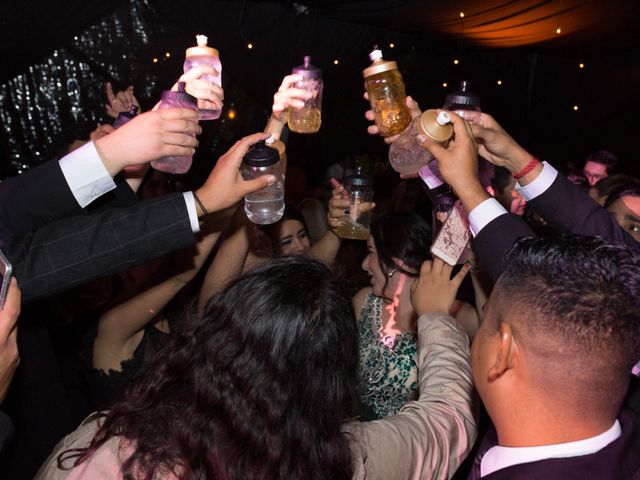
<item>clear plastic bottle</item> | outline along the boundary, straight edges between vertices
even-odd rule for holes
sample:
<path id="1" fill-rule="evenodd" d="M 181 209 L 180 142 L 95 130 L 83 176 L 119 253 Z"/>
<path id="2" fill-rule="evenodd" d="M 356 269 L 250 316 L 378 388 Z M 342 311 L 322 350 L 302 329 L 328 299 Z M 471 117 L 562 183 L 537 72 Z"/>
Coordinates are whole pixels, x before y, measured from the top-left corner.
<path id="1" fill-rule="evenodd" d="M 409 126 L 390 147 L 389 154 L 389 160 L 392 168 L 402 175 L 414 175 L 418 173 L 421 167 L 434 159 L 431 153 L 422 147 L 416 139 L 418 134 L 426 136 L 444 145 L 454 135 L 450 115 L 445 111 L 438 112 L 432 109 L 424 112 L 413 120 Z"/>
<path id="2" fill-rule="evenodd" d="M 365 79 L 365 87 L 368 94 L 371 107 L 375 117 L 375 123 L 383 137 L 397 134 L 405 130 L 411 121 L 411 116 L 405 101 L 406 96 L 402 77 L 397 67 L 397 63 L 393 61 L 385 61 L 382 57 L 382 53 L 380 49 L 375 49 L 368 55 L 373 63 L 362 72 Z"/>
<path id="3" fill-rule="evenodd" d="M 248 219 L 253 223 L 262 225 L 275 223 L 282 218 L 285 209 L 284 198 L 284 181 L 280 164 L 280 156 L 277 149 L 267 146 L 264 141 L 258 141 L 244 156 L 240 171 L 242 176 L 246 180 L 251 180 L 270 173 L 276 177 L 275 183 L 258 191 L 245 196 L 245 211 Z"/>
<path id="4" fill-rule="evenodd" d="M 222 66 L 219 57 L 219 53 L 217 49 L 207 46 L 208 38 L 204 35 L 196 35 L 197 45 L 186 50 L 184 66 L 184 73 L 188 72 L 192 68 L 201 65 L 207 65 L 212 67 L 219 72 L 218 76 L 210 75 L 205 75 L 203 78 L 219 86 L 223 85 L 221 76 Z M 200 108 L 200 116 L 201 120 L 214 120 L 219 118 L 221 114 L 221 109 L 206 109 Z M 199 106 L 201 105 L 201 101 L 199 101 Z"/>
<path id="5" fill-rule="evenodd" d="M 457 91 L 451 92 L 446 95 L 443 109 L 450 111 L 452 111 L 471 123 L 478 123 L 480 116 L 481 110 L 480 106 L 481 102 L 480 97 L 474 94 L 469 91 L 469 82 L 463 80 L 460 84 L 460 89 Z"/>
<path id="6" fill-rule="evenodd" d="M 304 56 L 304 64 L 292 69 L 292 74 L 298 74 L 303 76 L 302 80 L 295 83 L 295 87 L 312 92 L 313 96 L 309 99 L 305 100 L 305 106 L 300 110 L 291 108 L 289 112 L 288 124 L 291 131 L 304 134 L 311 133 L 315 133 L 320 129 L 321 123 L 321 109 L 323 86 L 322 73 L 320 69 L 312 65 L 310 56 Z"/>
<path id="7" fill-rule="evenodd" d="M 197 110 L 197 99 L 184 91 L 184 82 L 179 85 L 180 91 L 176 92 L 168 91 L 164 91 L 161 98 L 159 109 L 176 108 L 184 108 Z M 193 156 L 188 154 L 187 156 L 168 156 L 151 162 L 151 166 L 155 169 L 161 171 L 174 174 L 182 174 L 188 172 L 192 164 Z"/>
<path id="8" fill-rule="evenodd" d="M 372 211 L 370 207 L 373 197 L 373 183 L 371 178 L 365 175 L 362 166 L 357 166 L 353 175 L 347 176 L 344 181 L 345 195 L 349 197 L 350 202 L 349 211 L 343 217 L 343 224 L 336 229 L 336 233 L 339 237 L 348 239 L 365 240 L 369 237 Z M 364 203 L 368 203 L 367 208 L 363 208 Z"/>
<path id="9" fill-rule="evenodd" d="M 139 108 L 137 105 L 132 105 L 129 112 L 120 112 L 117 117 L 112 126 L 116 129 L 123 125 L 133 118 L 138 114 Z"/>

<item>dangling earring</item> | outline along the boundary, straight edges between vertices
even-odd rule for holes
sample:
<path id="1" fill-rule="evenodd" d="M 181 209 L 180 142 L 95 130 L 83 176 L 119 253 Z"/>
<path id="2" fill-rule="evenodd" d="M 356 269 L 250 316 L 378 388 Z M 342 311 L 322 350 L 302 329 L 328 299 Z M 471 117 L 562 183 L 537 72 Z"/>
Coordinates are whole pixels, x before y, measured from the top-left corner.
<path id="1" fill-rule="evenodd" d="M 397 271 L 397 269 L 394 269 L 387 274 L 387 278 L 391 278 Z"/>

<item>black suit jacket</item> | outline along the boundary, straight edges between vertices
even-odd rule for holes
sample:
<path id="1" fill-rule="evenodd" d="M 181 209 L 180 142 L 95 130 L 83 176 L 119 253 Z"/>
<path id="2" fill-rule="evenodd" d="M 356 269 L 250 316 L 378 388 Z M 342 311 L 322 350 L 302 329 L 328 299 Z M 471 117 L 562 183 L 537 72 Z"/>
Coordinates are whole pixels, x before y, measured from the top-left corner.
<path id="1" fill-rule="evenodd" d="M 483 477 L 482 480 L 568 480 L 572 479 L 597 480 L 640 480 L 640 431 L 631 417 L 624 411 L 619 418 L 623 432 L 619 438 L 594 454 L 576 457 L 549 459 L 511 466 L 497 471 Z M 485 452 L 492 446 L 497 444 L 495 430 L 492 429 L 485 438 L 480 450 Z"/>
<path id="2" fill-rule="evenodd" d="M 0 246 L 12 264 L 21 288 L 23 301 L 58 292 L 102 276 L 108 275 L 195 243 L 184 198 L 181 193 L 139 202 L 124 180 L 117 179 L 117 188 L 99 199 L 87 210 L 81 208 L 71 192 L 57 161 L 52 161 L 22 175 L 10 178 L 0 184 Z"/>

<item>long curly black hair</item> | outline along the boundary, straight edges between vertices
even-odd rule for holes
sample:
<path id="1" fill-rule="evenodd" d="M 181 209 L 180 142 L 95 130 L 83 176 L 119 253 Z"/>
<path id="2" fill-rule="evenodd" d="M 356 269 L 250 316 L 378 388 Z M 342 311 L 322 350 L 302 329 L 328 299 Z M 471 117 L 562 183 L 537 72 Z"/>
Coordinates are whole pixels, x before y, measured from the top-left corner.
<path id="1" fill-rule="evenodd" d="M 100 427 L 87 449 L 82 451 L 75 466 L 87 459 L 108 439 L 118 436 L 132 441 L 133 453 L 121 466 L 124 479 L 151 479 L 168 471 L 182 479 L 349 479 L 353 472 L 349 442 L 341 430 L 341 425 L 357 411 L 356 384 L 358 336 L 350 299 L 339 287 L 328 267 L 317 261 L 302 256 L 275 259 L 239 278 L 210 300 L 203 315 L 173 338 L 169 346 L 158 354 L 143 379 L 128 390 L 124 400 L 105 413 Z"/>

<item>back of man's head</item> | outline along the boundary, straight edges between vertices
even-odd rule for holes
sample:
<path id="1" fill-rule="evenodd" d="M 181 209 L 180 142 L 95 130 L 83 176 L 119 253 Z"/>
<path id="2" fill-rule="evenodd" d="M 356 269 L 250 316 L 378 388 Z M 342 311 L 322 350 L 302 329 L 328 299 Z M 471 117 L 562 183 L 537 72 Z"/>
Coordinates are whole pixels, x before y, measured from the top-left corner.
<path id="1" fill-rule="evenodd" d="M 625 245 L 593 237 L 565 236 L 560 238 L 546 239 L 528 238 L 517 242 L 506 258 L 504 271 L 496 287 L 496 294 L 504 306 L 503 318 L 512 323 L 515 338 L 524 351 L 533 388 L 548 397 L 550 402 L 583 411 L 585 415 L 593 414 L 605 417 L 616 417 L 626 392 L 632 367 L 640 358 L 640 255 Z"/>
<path id="2" fill-rule="evenodd" d="M 586 162 L 590 162 L 589 161 L 601 164 L 606 166 L 607 172 L 611 173 L 611 170 L 618 164 L 618 159 L 616 155 L 608 151 L 604 150 L 599 150 L 592 153 L 587 157 Z"/>

